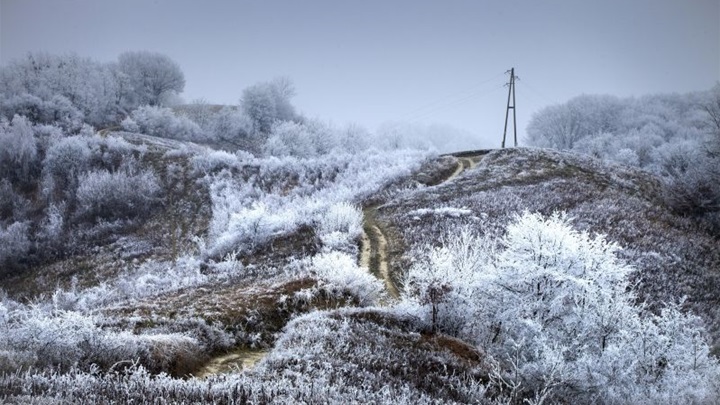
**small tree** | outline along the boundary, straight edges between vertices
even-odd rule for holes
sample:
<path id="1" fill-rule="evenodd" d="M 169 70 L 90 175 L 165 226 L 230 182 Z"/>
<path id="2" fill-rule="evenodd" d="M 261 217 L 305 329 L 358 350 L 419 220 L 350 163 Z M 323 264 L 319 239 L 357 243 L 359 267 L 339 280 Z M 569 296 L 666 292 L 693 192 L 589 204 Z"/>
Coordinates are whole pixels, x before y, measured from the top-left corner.
<path id="1" fill-rule="evenodd" d="M 295 91 L 291 81 L 286 78 L 280 78 L 269 82 L 259 83 L 245 89 L 241 99 L 241 106 L 245 114 L 252 120 L 255 131 L 262 133 L 269 133 L 274 122 L 279 120 L 282 121 L 292 120 L 295 116 L 294 108 L 289 100 L 295 95 Z"/>
<path id="2" fill-rule="evenodd" d="M 147 104 L 153 106 L 162 105 L 167 97 L 181 93 L 185 85 L 184 75 L 178 64 L 167 56 L 159 53 L 144 51 L 126 52 L 118 57 L 118 69 L 127 76 L 130 85 L 129 92 L 126 98 L 133 100 L 133 105 L 142 105 Z"/>

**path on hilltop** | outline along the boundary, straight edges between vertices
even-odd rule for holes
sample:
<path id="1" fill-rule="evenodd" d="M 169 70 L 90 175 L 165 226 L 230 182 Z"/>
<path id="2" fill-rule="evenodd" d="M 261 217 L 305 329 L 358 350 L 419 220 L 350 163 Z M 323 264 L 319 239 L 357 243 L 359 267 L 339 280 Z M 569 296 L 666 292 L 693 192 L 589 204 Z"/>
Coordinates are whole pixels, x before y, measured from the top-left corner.
<path id="1" fill-rule="evenodd" d="M 363 231 L 360 248 L 359 266 L 368 268 L 371 273 L 383 280 L 387 291 L 391 298 L 395 299 L 399 298 L 399 291 L 392 278 L 389 262 L 390 243 L 387 234 L 387 225 L 378 220 L 377 215 L 380 204 L 375 204 L 363 208 Z M 441 185 L 454 179 L 465 171 L 475 167 L 480 159 L 486 154 L 486 151 L 464 152 L 450 155 L 457 159 L 457 169 L 433 187 Z"/>

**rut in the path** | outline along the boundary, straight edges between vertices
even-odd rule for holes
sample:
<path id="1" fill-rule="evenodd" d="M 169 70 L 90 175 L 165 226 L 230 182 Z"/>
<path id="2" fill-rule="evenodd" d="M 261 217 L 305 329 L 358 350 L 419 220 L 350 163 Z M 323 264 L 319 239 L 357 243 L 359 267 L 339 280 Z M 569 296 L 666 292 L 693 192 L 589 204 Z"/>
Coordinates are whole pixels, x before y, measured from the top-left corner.
<path id="1" fill-rule="evenodd" d="M 390 273 L 389 258 L 389 244 L 383 226 L 377 219 L 377 210 L 378 206 L 370 206 L 363 210 L 364 217 L 363 224 L 363 230 L 359 263 L 361 267 L 367 267 L 371 273 L 383 279 L 387 290 L 390 296 L 395 299 L 399 298 L 399 292 L 393 281 Z M 458 157 L 457 169 L 450 175 L 439 183 L 440 184 L 450 181 L 459 175 L 464 171 L 475 167 L 481 155 L 468 156 Z"/>
<path id="2" fill-rule="evenodd" d="M 265 356 L 269 352 L 266 350 L 244 349 L 239 349 L 229 353 L 212 358 L 204 367 L 194 375 L 198 378 L 205 378 L 212 375 L 232 372 L 245 369 L 250 369 Z"/>

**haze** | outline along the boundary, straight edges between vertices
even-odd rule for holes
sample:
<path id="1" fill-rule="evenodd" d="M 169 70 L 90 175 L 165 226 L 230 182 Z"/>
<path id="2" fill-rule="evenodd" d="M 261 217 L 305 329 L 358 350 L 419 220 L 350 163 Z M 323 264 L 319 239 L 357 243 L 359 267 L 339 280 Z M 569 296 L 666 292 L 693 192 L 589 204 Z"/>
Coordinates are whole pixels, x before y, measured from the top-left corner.
<path id="1" fill-rule="evenodd" d="M 518 127 L 521 138 L 531 114 L 545 105 L 562 102 L 583 92 L 624 96 L 663 92 L 683 92 L 708 89 L 720 79 L 720 0 L 648 0 L 588 2 L 568 1 L 392 1 L 339 2 L 335 1 L 265 1 L 261 2 L 136 0 L 118 2 L 87 0 L 1 0 L 0 5 L 0 63 L 6 63 L 29 52 L 76 53 L 103 61 L 114 60 L 122 51 L 143 49 L 165 53 L 181 65 L 187 81 L 183 98 L 188 101 L 202 98 L 212 103 L 236 104 L 244 87 L 278 76 L 289 76 L 299 92 L 293 103 L 306 115 L 340 123 L 354 122 L 372 129 L 386 122 L 442 123 L 477 134 L 479 147 L 498 146 L 502 133 L 507 93 L 505 71 L 514 66 L 520 79 L 517 86 Z"/>

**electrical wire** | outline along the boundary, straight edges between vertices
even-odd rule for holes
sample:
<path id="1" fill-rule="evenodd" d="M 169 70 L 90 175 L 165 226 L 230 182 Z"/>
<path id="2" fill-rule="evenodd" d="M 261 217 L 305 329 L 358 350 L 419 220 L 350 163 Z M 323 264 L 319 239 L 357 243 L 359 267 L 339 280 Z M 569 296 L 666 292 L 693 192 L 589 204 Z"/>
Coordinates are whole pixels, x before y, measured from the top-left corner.
<path id="1" fill-rule="evenodd" d="M 504 75 L 504 73 L 500 73 L 483 81 L 478 82 L 466 87 L 462 90 L 455 92 L 434 100 L 419 107 L 398 116 L 396 119 L 403 120 L 420 115 L 421 116 L 425 113 L 436 109 L 445 105 L 453 103 L 459 99 L 463 99 L 469 96 L 472 96 L 476 93 L 481 90 L 481 85 L 483 91 L 486 84 L 494 81 L 499 77 Z"/>

